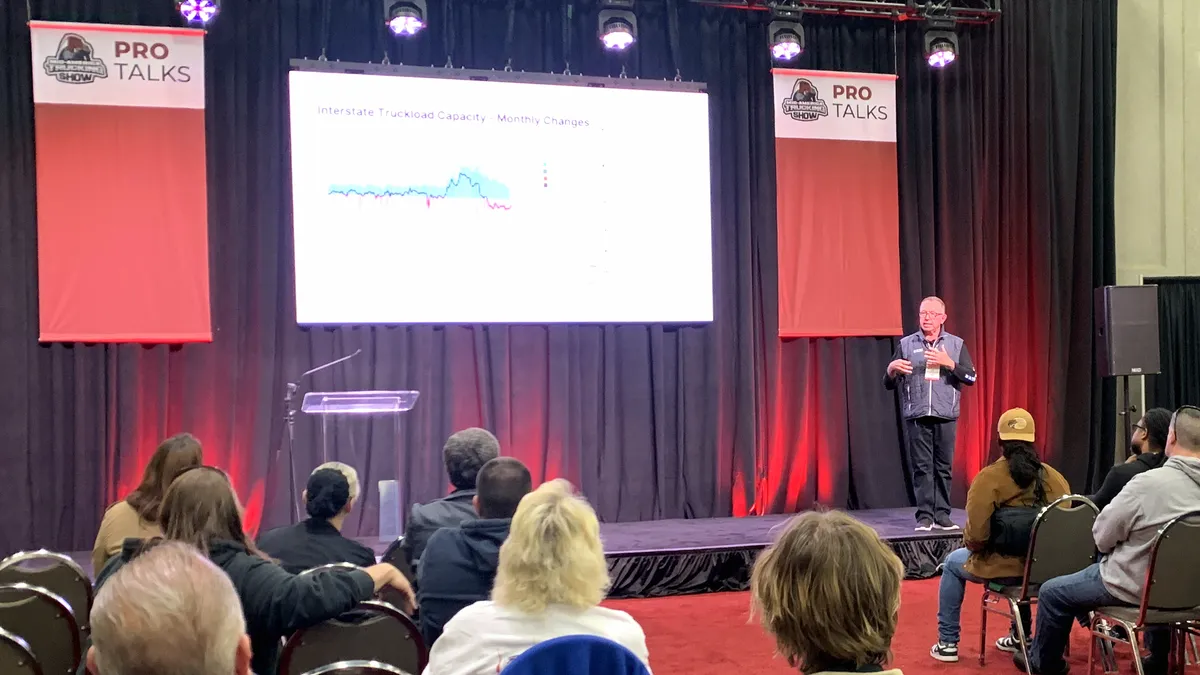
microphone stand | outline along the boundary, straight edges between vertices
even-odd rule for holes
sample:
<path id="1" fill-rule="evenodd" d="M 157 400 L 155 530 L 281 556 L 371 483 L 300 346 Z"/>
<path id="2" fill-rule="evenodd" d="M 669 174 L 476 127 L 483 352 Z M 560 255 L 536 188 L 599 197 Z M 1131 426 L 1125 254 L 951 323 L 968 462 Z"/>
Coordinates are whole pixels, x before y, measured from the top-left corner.
<path id="1" fill-rule="evenodd" d="M 349 360 L 361 354 L 362 349 L 358 349 L 353 353 L 307 371 L 300 375 L 295 382 L 290 382 L 286 384 L 284 399 L 285 416 L 291 485 L 291 499 L 293 504 L 295 523 L 300 521 L 300 510 L 298 496 L 298 485 L 294 463 L 295 423 L 296 411 L 293 406 L 293 402 L 301 381 L 313 374 Z M 277 451 L 276 465 L 279 459 Z"/>

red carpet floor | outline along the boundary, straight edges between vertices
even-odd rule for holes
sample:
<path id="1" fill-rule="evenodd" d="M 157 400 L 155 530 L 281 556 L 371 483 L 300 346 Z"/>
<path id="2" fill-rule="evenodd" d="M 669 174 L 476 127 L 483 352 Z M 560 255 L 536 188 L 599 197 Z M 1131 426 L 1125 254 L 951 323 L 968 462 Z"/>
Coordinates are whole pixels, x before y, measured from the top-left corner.
<path id="1" fill-rule="evenodd" d="M 717 594 L 606 602 L 607 606 L 627 611 L 642 624 L 647 636 L 654 675 L 728 675 L 732 673 L 758 674 L 762 673 L 795 674 L 785 661 L 774 656 L 773 643 L 757 623 L 749 620 L 749 597 L 747 593 L 721 593 Z M 978 665 L 979 602 L 981 586 L 969 584 L 962 614 L 962 641 L 959 662 L 954 664 L 937 663 L 928 656 L 928 650 L 936 640 L 936 615 L 938 578 L 903 582 L 899 628 L 893 644 L 894 666 L 907 674 L 959 675 L 983 672 L 1018 673 L 1009 655 L 995 650 L 993 642 L 1007 632 L 1008 625 L 1005 619 L 996 615 L 989 616 L 987 666 Z M 1073 631 L 1070 662 L 1075 675 L 1087 673 L 1086 632 L 1077 625 Z M 1133 673 L 1128 650 L 1118 650 L 1122 673 Z M 1189 673 L 1200 672 L 1200 668 L 1188 668 Z"/>

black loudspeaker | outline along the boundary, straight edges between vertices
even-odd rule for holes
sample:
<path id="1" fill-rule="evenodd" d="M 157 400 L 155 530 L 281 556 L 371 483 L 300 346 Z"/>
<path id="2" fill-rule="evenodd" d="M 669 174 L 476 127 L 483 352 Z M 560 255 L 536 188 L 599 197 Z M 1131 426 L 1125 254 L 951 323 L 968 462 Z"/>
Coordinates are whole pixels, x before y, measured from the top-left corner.
<path id="1" fill-rule="evenodd" d="M 1098 349 L 1098 368 L 1102 377 L 1156 374 L 1160 372 L 1159 330 L 1157 285 L 1141 285 L 1137 286 L 1106 286 L 1095 290 L 1094 316 Z"/>

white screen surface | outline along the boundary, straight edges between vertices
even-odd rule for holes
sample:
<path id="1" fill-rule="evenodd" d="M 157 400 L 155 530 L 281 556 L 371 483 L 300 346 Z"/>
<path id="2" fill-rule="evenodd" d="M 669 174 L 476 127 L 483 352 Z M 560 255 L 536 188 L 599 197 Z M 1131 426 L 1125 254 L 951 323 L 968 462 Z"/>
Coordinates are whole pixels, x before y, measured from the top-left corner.
<path id="1" fill-rule="evenodd" d="M 290 75 L 292 167 L 297 315 L 300 324 L 706 322 L 713 315 L 708 103 L 705 93 L 358 74 L 294 71 Z"/>

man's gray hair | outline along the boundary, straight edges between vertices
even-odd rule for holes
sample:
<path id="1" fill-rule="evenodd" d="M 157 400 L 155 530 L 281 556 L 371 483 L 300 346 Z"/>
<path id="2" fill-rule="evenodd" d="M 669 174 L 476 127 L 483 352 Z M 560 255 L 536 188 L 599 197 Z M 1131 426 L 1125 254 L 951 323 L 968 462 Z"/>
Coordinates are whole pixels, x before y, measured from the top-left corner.
<path id="1" fill-rule="evenodd" d="M 920 304 L 922 305 L 928 302 L 936 302 L 941 306 L 943 311 L 947 310 L 946 309 L 946 303 L 940 297 L 936 296 L 928 296 L 923 298 Z"/>
<path id="2" fill-rule="evenodd" d="M 95 600 L 90 617 L 95 664 L 100 675 L 229 675 L 235 672 L 238 644 L 246 630 L 240 601 L 229 577 L 192 546 L 181 543 L 162 543 L 126 564 L 103 585 Z"/>

